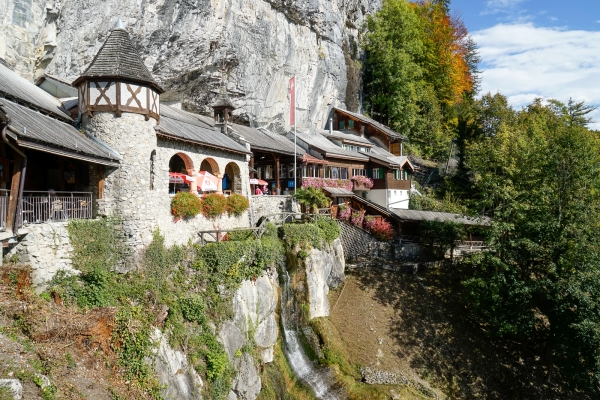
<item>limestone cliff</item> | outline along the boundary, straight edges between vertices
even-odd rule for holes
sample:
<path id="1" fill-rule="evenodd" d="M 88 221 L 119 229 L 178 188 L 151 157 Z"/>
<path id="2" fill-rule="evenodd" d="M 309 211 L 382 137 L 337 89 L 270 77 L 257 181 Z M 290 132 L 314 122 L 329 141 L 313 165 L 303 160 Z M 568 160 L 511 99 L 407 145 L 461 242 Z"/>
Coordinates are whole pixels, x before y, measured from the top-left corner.
<path id="1" fill-rule="evenodd" d="M 354 109 L 358 107 L 358 77 L 354 59 L 358 56 L 358 28 L 365 16 L 378 8 L 381 0 L 67 0 L 0 0 L 0 61 L 31 80 L 45 72 L 66 77 L 78 76 L 92 59 L 119 18 L 123 20 L 146 64 L 167 91 L 162 101 L 182 103 L 184 107 L 204 112 L 214 97 L 221 78 L 220 68 L 224 67 L 228 81 L 228 88 L 238 109 L 235 114 L 238 119 L 274 129 L 286 129 L 289 110 L 288 79 L 295 74 L 297 81 L 298 125 L 305 127 L 315 126 L 324 127 L 330 106 L 339 105 Z"/>

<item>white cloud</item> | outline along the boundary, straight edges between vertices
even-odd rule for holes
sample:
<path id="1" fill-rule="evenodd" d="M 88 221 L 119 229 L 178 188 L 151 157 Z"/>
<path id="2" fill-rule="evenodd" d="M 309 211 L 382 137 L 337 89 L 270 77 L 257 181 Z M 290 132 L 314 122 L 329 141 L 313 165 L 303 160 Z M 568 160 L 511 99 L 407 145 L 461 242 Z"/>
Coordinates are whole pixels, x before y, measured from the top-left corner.
<path id="1" fill-rule="evenodd" d="M 482 13 L 482 15 L 496 14 L 501 13 L 511 13 L 517 10 L 520 3 L 528 0 L 488 0 L 486 3 L 486 7 Z"/>
<path id="2" fill-rule="evenodd" d="M 591 105 L 600 105 L 600 31 L 569 30 L 562 28 L 537 27 L 530 24 L 501 24 L 474 33 L 473 37 L 479 46 L 482 63 L 482 93 L 493 92 L 500 92 L 507 96 L 513 106 L 520 107 L 530 103 L 535 97 L 552 98 L 565 102 L 571 97 L 578 102 L 582 100 Z M 598 122 L 593 127 L 600 130 L 600 109 L 591 116 Z"/>

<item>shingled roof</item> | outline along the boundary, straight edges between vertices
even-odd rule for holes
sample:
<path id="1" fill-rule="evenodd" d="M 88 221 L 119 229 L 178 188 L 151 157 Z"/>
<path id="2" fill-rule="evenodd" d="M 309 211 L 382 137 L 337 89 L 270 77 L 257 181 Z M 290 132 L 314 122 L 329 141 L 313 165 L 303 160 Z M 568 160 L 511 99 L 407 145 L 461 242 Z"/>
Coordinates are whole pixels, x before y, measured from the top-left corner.
<path id="1" fill-rule="evenodd" d="M 83 80 L 91 78 L 121 78 L 133 81 L 147 84 L 155 88 L 160 93 L 165 92 L 157 83 L 134 47 L 127 31 L 121 28 L 117 28 L 112 30 L 108 37 L 88 67 L 82 75 L 73 82 L 73 86 L 77 86 Z"/>

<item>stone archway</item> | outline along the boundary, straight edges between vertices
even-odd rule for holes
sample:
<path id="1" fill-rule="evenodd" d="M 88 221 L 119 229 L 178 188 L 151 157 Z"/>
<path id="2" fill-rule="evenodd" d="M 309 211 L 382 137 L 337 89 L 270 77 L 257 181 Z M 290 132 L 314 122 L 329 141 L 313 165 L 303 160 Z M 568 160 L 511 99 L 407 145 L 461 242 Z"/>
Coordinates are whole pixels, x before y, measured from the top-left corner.
<path id="1" fill-rule="evenodd" d="M 224 179 L 226 187 L 222 188 L 225 190 L 229 190 L 233 193 L 242 194 L 241 172 L 239 166 L 235 162 L 231 162 L 226 165 Z"/>
<path id="2" fill-rule="evenodd" d="M 190 176 L 195 178 L 197 174 L 196 174 L 194 166 L 192 160 L 189 156 L 182 152 L 178 152 L 171 157 L 169 161 L 169 172 L 173 172 L 182 173 Z M 191 193 L 196 193 L 196 181 L 190 182 L 189 188 Z M 171 191 L 171 185 L 173 184 L 169 184 L 170 193 Z"/>
<path id="3" fill-rule="evenodd" d="M 219 167 L 217 163 L 214 159 L 210 158 L 205 158 L 201 163 L 199 171 L 207 171 L 216 176 L 219 177 L 220 173 Z"/>

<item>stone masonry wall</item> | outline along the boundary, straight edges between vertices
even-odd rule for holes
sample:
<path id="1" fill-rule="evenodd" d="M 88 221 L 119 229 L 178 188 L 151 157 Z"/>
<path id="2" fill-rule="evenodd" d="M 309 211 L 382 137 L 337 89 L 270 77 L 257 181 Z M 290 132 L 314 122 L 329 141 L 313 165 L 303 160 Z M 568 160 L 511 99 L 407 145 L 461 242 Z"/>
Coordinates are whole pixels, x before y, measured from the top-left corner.
<path id="1" fill-rule="evenodd" d="M 297 201 L 293 200 L 291 196 L 279 195 L 281 196 L 262 195 L 264 196 L 251 196 L 251 213 L 252 225 L 256 225 L 263 216 L 284 212 L 299 212 L 299 207 Z"/>
<path id="2" fill-rule="evenodd" d="M 74 273 L 79 273 L 72 268 L 72 263 L 71 258 L 73 249 L 70 243 L 67 227 L 68 222 L 56 222 L 52 223 L 36 224 L 27 225 L 19 230 L 25 233 L 20 243 L 8 252 L 8 258 L 16 254 L 19 258 L 20 262 L 30 264 L 32 269 L 32 282 L 34 286 L 39 286 L 48 281 L 60 270 L 64 270 Z"/>

